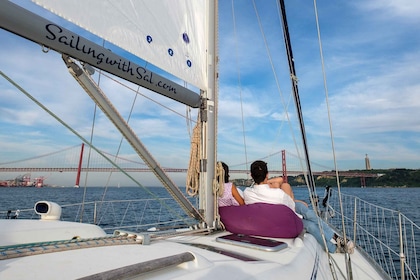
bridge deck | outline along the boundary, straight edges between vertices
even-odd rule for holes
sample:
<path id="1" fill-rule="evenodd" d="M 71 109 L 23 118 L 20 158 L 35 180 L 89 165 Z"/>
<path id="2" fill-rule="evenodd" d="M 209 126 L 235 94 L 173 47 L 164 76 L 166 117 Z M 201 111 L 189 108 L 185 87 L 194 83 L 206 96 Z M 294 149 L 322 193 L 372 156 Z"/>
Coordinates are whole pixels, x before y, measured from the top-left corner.
<path id="1" fill-rule="evenodd" d="M 0 172 L 62 172 L 77 172 L 79 168 L 73 167 L 11 167 L 9 168 L 1 167 Z M 339 176 L 344 177 L 378 177 L 381 175 L 374 173 L 369 173 L 349 171 L 339 171 Z M 88 168 L 82 168 L 81 171 L 84 172 L 117 172 L 120 171 L 116 168 L 111 167 L 109 168 L 101 168 L 92 167 Z M 126 172 L 151 172 L 150 168 L 122 168 Z M 176 168 L 164 168 L 165 172 L 172 173 L 186 173 L 188 169 Z M 335 176 L 335 171 L 323 171 L 321 172 L 313 172 L 314 175 L 319 176 Z M 301 171 L 287 171 L 287 175 L 294 176 L 301 175 L 304 173 Z M 230 170 L 231 173 L 238 173 L 249 174 L 249 170 Z M 269 174 L 282 174 L 282 170 L 271 170 Z"/>

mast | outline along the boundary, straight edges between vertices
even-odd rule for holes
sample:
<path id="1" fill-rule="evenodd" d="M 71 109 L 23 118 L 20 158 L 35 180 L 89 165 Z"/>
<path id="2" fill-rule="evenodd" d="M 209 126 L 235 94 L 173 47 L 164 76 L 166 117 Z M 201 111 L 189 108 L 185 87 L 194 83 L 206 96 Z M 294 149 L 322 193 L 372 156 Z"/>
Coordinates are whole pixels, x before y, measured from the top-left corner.
<path id="1" fill-rule="evenodd" d="M 218 86 L 217 75 L 217 62 L 218 58 L 217 49 L 217 33 L 218 29 L 217 22 L 218 0 L 207 1 L 208 18 L 206 31 L 208 29 L 207 40 L 207 89 L 202 92 L 201 118 L 202 132 L 201 136 L 202 146 L 202 159 L 200 163 L 200 180 L 199 203 L 200 210 L 204 210 L 204 218 L 207 226 L 212 226 L 215 220 L 215 209 L 213 189 L 213 180 L 215 179 L 216 163 L 216 151 L 217 111 Z"/>
<path id="2" fill-rule="evenodd" d="M 304 149 L 306 163 L 307 167 L 308 177 L 308 182 L 312 193 L 316 192 L 315 191 L 315 184 L 310 162 L 307 142 L 302 111 L 301 106 L 298 88 L 298 81 L 295 68 L 294 61 L 288 26 L 285 7 L 284 0 L 279 0 L 280 10 L 282 17 L 283 30 L 284 38 L 288 60 L 289 67 L 291 78 L 293 94 L 297 111 L 300 127 Z"/>

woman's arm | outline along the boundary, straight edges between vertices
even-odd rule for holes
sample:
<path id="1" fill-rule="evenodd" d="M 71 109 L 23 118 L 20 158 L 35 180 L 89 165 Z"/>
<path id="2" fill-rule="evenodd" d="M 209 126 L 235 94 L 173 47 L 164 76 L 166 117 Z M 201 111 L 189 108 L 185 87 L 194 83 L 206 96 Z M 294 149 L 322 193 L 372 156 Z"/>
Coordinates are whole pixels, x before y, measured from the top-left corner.
<path id="1" fill-rule="evenodd" d="M 235 199 L 239 204 L 239 205 L 243 205 L 245 204 L 244 200 L 240 194 L 239 193 L 235 185 L 235 184 L 232 183 L 232 194 Z"/>

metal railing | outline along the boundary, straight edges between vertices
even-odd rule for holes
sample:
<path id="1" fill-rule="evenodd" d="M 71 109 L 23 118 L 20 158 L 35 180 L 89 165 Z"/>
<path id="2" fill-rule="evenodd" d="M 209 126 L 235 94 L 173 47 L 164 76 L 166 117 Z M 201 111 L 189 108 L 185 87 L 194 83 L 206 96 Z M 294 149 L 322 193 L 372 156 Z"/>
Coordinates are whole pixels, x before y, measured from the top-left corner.
<path id="1" fill-rule="evenodd" d="M 122 229 L 137 232 L 149 230 L 150 228 L 165 229 L 194 225 L 197 223 L 195 219 L 188 217 L 172 198 L 162 198 L 158 199 L 115 200 L 111 201 L 96 201 L 90 202 L 60 205 L 62 209 L 61 220 L 66 221 L 80 222 L 99 225 L 108 233 L 112 233 L 115 229 Z M 39 219 L 33 208 L 29 209 L 14 209 L 9 211 L 0 211 L 0 218 L 6 218 L 31 219 Z M 14 216 L 18 213 L 18 218 Z"/>
<path id="2" fill-rule="evenodd" d="M 352 195 L 342 194 L 343 212 L 341 214 L 338 196 L 335 191 L 329 200 L 328 211 L 323 213 L 328 222 L 340 231 L 342 230 L 342 217 L 346 228 L 347 237 L 353 240 L 358 247 L 362 249 L 365 254 L 392 279 L 420 279 L 420 269 L 418 260 L 420 256 L 420 227 L 400 212 L 375 205 Z M 172 198 L 162 198 L 158 199 L 117 200 L 109 201 L 99 201 L 62 205 L 61 220 L 89 223 L 101 226 L 108 234 L 117 229 L 122 229 L 137 232 L 145 231 L 153 227 L 161 230 L 196 225 L 196 221 L 192 218 L 187 216 Z M 19 219 L 36 219 L 40 217 L 31 209 L 19 209 Z M 0 213 L 0 218 L 13 218 L 16 212 L 16 208 L 8 213 L 4 211 Z"/>
<path id="3" fill-rule="evenodd" d="M 342 230 L 342 218 L 344 218 L 344 224 L 346 228 L 347 237 L 353 240 L 358 247 L 362 249 L 366 255 L 380 267 L 388 275 L 393 279 L 420 279 L 420 270 L 418 261 L 420 257 L 420 227 L 400 212 L 375 205 L 359 198 L 355 196 L 343 194 L 341 196 L 343 208 L 343 213 L 341 213 L 338 195 L 335 191 L 329 201 L 328 211 L 324 215 L 329 223 L 339 230 Z"/>

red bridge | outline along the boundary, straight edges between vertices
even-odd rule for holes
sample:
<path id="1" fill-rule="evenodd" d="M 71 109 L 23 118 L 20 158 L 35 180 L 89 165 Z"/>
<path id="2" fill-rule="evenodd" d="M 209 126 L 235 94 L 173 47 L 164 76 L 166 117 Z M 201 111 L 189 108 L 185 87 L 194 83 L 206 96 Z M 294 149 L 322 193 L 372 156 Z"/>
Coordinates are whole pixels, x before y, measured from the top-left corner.
<path id="1" fill-rule="evenodd" d="M 0 167 L 0 172 L 5 172 L 7 173 L 16 172 L 77 172 L 79 168 L 75 167 Z M 339 176 L 348 177 L 378 177 L 378 174 L 373 174 L 360 172 L 348 171 L 339 171 Z M 121 171 L 117 168 L 113 167 L 106 168 L 96 167 L 91 167 L 87 168 L 83 167 L 81 169 L 82 172 L 116 172 Z M 150 168 L 122 168 L 126 172 L 151 172 Z M 314 175 L 319 176 L 334 176 L 336 175 L 334 171 L 323 171 L 321 172 L 313 172 Z M 187 169 L 177 168 L 163 168 L 166 172 L 170 173 L 187 172 Z M 287 175 L 295 176 L 303 174 L 303 171 L 287 171 Z M 231 173 L 235 173 L 250 174 L 249 170 L 241 170 L 237 169 L 235 170 L 230 170 Z M 270 170 L 270 174 L 283 174 L 283 170 Z"/>
<path id="2" fill-rule="evenodd" d="M 144 163 L 120 157 L 103 152 L 106 156 L 113 159 L 118 164 L 119 168 L 114 167 L 111 163 L 98 153 L 90 151 L 84 151 L 84 145 L 81 146 L 78 145 L 48 154 L 6 163 L 0 163 L 0 172 L 7 173 L 55 173 L 70 172 L 77 173 L 76 185 L 78 186 L 81 172 L 118 172 L 122 170 L 126 172 L 152 172 Z M 303 171 L 296 171 L 290 170 L 293 165 L 293 154 L 287 153 L 292 160 L 289 159 L 287 165 L 288 170 L 286 170 L 285 150 L 275 153 L 264 158 L 271 166 L 270 174 L 275 174 L 279 176 L 293 176 L 302 175 Z M 339 177 L 357 177 L 361 178 L 361 184 L 364 185 L 364 179 L 368 177 L 377 177 L 381 175 L 362 172 L 352 171 L 338 171 Z M 249 174 L 248 164 L 232 165 L 230 173 Z M 182 168 L 172 168 L 164 167 L 165 172 L 172 173 L 186 173 L 188 169 Z M 312 172 L 316 176 L 336 176 L 335 171 L 323 171 L 321 172 Z M 242 169 L 234 167 L 242 165 Z M 295 155 L 297 163 L 300 160 Z M 89 157 L 89 165 L 86 164 L 87 160 Z M 279 155 L 281 152 L 281 161 Z M 329 169 L 327 166 L 323 169 Z"/>

